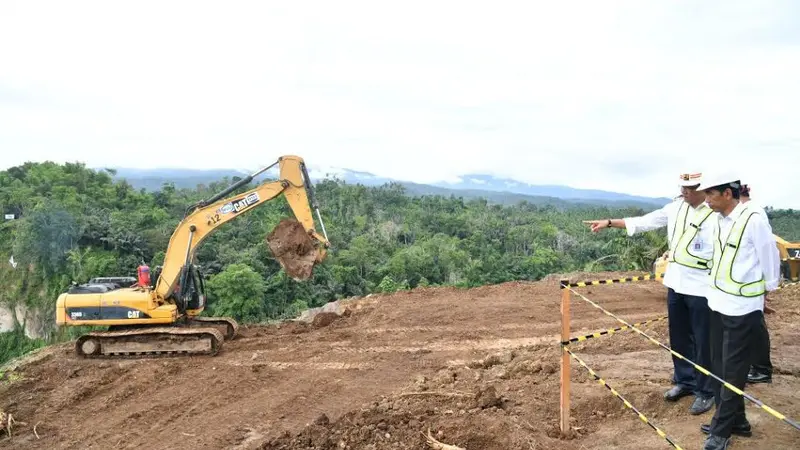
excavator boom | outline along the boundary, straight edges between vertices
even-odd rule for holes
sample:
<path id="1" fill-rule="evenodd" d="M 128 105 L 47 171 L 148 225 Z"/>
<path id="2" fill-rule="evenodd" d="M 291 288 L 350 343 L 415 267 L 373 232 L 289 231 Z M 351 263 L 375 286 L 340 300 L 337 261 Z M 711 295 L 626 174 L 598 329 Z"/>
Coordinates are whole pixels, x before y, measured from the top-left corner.
<path id="1" fill-rule="evenodd" d="M 178 282 L 183 267 L 192 259 L 197 248 L 208 236 L 216 228 L 269 201 L 283 193 L 296 218 L 309 236 L 323 245 L 315 251 L 314 262 L 321 262 L 325 256 L 325 247 L 329 246 L 327 236 L 320 236 L 315 229 L 313 216 L 309 204 L 309 197 L 314 198 L 313 205 L 319 216 L 319 212 L 303 160 L 295 156 L 282 156 L 276 164 L 280 164 L 280 180 L 266 183 L 234 197 L 221 199 L 221 197 L 248 183 L 257 176 L 275 165 L 260 170 L 235 184 L 208 200 L 200 203 L 184 218 L 173 233 L 166 253 L 162 271 L 155 287 L 157 298 L 166 299 L 172 295 Z M 286 256 L 282 254 L 275 257 Z"/>

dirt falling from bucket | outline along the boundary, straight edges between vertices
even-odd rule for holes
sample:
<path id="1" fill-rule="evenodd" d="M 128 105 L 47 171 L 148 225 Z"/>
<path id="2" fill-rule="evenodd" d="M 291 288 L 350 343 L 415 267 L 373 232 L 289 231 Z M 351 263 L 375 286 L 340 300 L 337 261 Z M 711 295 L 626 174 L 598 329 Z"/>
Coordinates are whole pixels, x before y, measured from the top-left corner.
<path id="1" fill-rule="evenodd" d="M 297 281 L 307 280 L 312 276 L 313 268 L 318 255 L 313 239 L 306 231 L 301 223 L 292 219 L 283 219 L 267 237 L 267 243 L 271 251 L 288 275 Z"/>

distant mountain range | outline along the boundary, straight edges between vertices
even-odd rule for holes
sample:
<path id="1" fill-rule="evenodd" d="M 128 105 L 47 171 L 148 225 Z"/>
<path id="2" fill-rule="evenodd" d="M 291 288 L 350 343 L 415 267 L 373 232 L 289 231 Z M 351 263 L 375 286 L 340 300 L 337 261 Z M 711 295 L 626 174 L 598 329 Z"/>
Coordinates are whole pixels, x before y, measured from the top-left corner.
<path id="1" fill-rule="evenodd" d="M 423 184 L 377 176 L 367 172 L 332 167 L 324 168 L 309 167 L 309 175 L 314 182 L 324 178 L 334 177 L 350 184 L 361 184 L 367 186 L 378 186 L 393 182 L 403 185 L 410 195 L 437 195 L 462 197 L 466 199 L 483 198 L 492 203 L 512 204 L 524 201 L 535 204 L 551 204 L 557 206 L 593 205 L 597 206 L 630 207 L 653 209 L 668 203 L 671 199 L 638 196 L 622 193 L 599 190 L 580 189 L 559 185 L 534 185 L 510 179 L 495 177 L 483 174 L 472 174 L 461 176 L 458 182 L 440 182 L 429 184 Z M 147 169 L 113 168 L 116 172 L 115 179 L 126 179 L 133 187 L 150 191 L 158 190 L 166 183 L 173 183 L 176 188 L 194 188 L 201 184 L 207 185 L 211 182 L 247 176 L 246 172 L 230 169 L 215 169 L 209 170 L 162 168 Z M 277 167 L 261 176 L 265 178 L 275 178 L 277 174 Z"/>

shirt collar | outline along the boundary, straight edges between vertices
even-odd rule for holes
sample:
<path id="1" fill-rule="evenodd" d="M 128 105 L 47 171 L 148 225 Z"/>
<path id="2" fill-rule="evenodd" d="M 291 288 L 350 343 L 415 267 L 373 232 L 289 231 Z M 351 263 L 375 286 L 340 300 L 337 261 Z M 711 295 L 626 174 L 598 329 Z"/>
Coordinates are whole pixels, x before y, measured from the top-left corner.
<path id="1" fill-rule="evenodd" d="M 738 219 L 748 206 L 749 202 L 747 204 L 740 202 L 739 202 L 728 217 L 724 217 L 724 219 L 728 219 L 734 221 Z"/>

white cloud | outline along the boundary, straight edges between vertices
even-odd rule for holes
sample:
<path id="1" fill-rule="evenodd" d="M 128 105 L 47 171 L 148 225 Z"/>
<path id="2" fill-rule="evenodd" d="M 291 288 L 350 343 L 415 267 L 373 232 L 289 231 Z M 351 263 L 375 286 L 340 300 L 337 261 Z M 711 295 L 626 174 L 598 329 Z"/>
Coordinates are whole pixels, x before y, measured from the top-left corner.
<path id="1" fill-rule="evenodd" d="M 623 191 L 644 195 L 671 196 L 676 192 L 675 175 L 687 166 L 735 165 L 765 204 L 800 208 L 799 184 L 791 172 L 800 162 L 800 16 L 800 6 L 791 1 L 633 2 L 500 2 L 469 5 L 462 2 L 408 2 L 388 7 L 385 2 L 306 2 L 302 3 L 150 1 L 132 3 L 31 1 L 4 2 L 0 9 L 0 164 L 3 168 L 29 160 L 80 160 L 92 165 L 254 168 L 285 154 L 299 154 L 315 167 L 344 167 L 417 182 L 452 180 L 469 173 L 487 173 L 535 184 L 558 184 Z"/>

